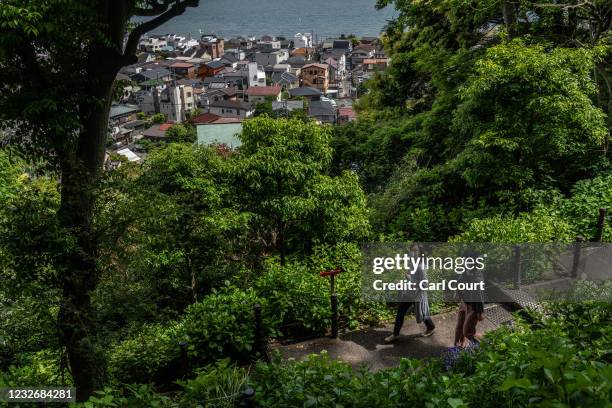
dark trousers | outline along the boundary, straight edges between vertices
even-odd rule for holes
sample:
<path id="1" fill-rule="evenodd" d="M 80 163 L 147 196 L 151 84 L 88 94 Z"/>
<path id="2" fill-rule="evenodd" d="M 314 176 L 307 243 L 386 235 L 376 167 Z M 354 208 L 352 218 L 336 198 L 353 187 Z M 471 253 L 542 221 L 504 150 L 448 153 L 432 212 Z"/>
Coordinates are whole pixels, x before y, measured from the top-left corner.
<path id="1" fill-rule="evenodd" d="M 457 323 L 455 333 L 455 345 L 465 345 L 467 340 L 473 341 L 476 334 L 476 328 L 479 318 L 479 313 L 474 309 L 472 305 L 461 302 L 457 317 Z"/>
<path id="2" fill-rule="evenodd" d="M 400 332 L 404 322 L 405 316 L 410 308 L 414 306 L 416 310 L 416 304 L 412 302 L 403 302 L 399 303 L 395 321 L 394 329 L 393 334 L 397 336 Z M 424 318 L 424 322 L 428 330 L 432 330 L 436 327 L 430 317 Z"/>

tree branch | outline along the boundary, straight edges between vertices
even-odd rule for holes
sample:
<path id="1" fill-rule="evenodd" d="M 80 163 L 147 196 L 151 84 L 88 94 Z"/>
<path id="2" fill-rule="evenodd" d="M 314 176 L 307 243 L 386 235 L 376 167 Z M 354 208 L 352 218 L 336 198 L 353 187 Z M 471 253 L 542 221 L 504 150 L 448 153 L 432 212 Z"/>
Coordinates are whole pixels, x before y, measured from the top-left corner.
<path id="1" fill-rule="evenodd" d="M 135 7 L 134 14 L 138 16 L 156 16 L 165 12 L 173 1 L 174 0 L 165 0 L 161 3 L 157 1 L 153 0 L 148 0 L 144 2 L 147 7 Z"/>
<path id="2" fill-rule="evenodd" d="M 187 7 L 197 7 L 199 4 L 199 0 L 188 0 L 178 1 L 168 9 L 167 6 L 170 2 L 165 0 L 164 3 L 166 10 L 161 14 L 154 18 L 139 25 L 133 29 L 129 35 L 123 55 L 124 62 L 130 62 L 134 60 L 139 40 L 144 34 L 160 26 L 171 19 L 184 13 Z"/>

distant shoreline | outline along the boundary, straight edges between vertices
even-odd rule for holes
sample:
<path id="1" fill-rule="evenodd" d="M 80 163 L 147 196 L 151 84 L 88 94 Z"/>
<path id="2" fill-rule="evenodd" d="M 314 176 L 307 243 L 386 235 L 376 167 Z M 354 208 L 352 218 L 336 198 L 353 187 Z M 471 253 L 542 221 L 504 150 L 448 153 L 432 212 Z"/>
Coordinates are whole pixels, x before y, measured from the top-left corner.
<path id="1" fill-rule="evenodd" d="M 162 35 L 172 33 L 187 36 L 198 37 L 200 33 L 212 33 L 227 39 L 241 36 L 246 37 L 253 36 L 274 35 L 290 38 L 299 32 L 310 32 L 320 39 L 331 38 L 346 34 L 353 34 L 359 37 L 378 37 L 385 27 L 387 22 L 398 14 L 391 6 L 380 11 L 375 9 L 375 0 L 311 0 L 306 8 L 303 3 L 284 0 L 245 0 L 240 2 L 238 7 L 228 7 L 228 3 L 223 0 L 209 0 L 201 3 L 200 7 L 189 9 L 181 15 L 148 34 Z M 140 18 L 133 20 L 139 22 L 149 18 Z"/>

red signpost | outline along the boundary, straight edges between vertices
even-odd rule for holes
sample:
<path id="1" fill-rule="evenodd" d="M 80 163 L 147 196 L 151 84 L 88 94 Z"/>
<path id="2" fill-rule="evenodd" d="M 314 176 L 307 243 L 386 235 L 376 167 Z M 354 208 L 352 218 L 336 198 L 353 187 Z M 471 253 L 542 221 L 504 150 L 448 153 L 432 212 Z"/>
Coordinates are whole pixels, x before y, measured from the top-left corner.
<path id="1" fill-rule="evenodd" d="M 345 271 L 342 267 L 336 267 L 336 268 L 321 272 L 318 274 L 322 277 L 330 277 L 331 302 L 332 314 L 332 319 L 331 338 L 338 338 L 338 323 L 339 319 L 338 310 L 338 304 L 337 295 L 335 291 L 335 276 Z"/>

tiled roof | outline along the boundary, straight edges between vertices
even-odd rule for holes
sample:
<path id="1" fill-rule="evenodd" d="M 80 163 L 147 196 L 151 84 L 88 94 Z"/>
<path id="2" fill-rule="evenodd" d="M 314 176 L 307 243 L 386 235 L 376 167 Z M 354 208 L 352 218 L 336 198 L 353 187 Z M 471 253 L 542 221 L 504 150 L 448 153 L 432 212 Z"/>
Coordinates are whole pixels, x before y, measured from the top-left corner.
<path id="1" fill-rule="evenodd" d="M 277 86 L 270 86 L 260 87 L 254 86 L 256 87 L 251 87 L 246 90 L 246 94 L 250 96 L 274 96 L 278 95 L 282 91 L 281 87 Z"/>
<path id="2" fill-rule="evenodd" d="M 310 67 L 315 67 L 323 69 L 328 69 L 328 65 L 327 64 L 311 63 L 313 64 L 308 64 L 303 67 L 303 69 L 306 69 Z"/>
<path id="3" fill-rule="evenodd" d="M 169 66 L 172 68 L 192 68 L 193 66 L 193 64 L 182 62 L 176 62 Z"/>
<path id="4" fill-rule="evenodd" d="M 343 116 L 351 118 L 355 118 L 356 117 L 356 113 L 354 109 L 351 107 L 342 107 L 338 109 L 338 114 L 339 116 Z"/>
<path id="5" fill-rule="evenodd" d="M 210 113 L 205 113 L 203 114 L 195 117 L 190 120 L 191 123 L 196 124 L 204 124 L 211 123 L 215 121 L 220 118 L 220 116 Z"/>
<path id="6" fill-rule="evenodd" d="M 247 103 L 242 101 L 222 100 L 221 101 L 217 101 L 210 104 L 211 107 L 232 108 L 235 109 L 247 110 L 248 111 L 252 110 L 251 106 Z"/>

